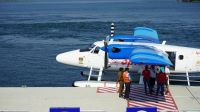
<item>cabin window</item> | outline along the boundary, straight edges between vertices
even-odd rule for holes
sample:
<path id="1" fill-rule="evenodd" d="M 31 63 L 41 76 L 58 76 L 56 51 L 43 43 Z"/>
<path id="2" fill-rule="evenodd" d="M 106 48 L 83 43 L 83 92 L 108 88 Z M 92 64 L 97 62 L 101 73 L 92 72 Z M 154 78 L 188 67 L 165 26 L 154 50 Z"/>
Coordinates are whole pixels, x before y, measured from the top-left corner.
<path id="1" fill-rule="evenodd" d="M 112 50 L 113 53 L 117 53 L 120 52 L 120 49 L 115 47 L 113 47 Z"/>
<path id="2" fill-rule="evenodd" d="M 124 42 L 124 40 L 122 39 L 118 39 L 118 42 Z"/>
<path id="3" fill-rule="evenodd" d="M 183 60 L 184 58 L 184 56 L 183 55 L 179 55 L 179 60 Z"/>

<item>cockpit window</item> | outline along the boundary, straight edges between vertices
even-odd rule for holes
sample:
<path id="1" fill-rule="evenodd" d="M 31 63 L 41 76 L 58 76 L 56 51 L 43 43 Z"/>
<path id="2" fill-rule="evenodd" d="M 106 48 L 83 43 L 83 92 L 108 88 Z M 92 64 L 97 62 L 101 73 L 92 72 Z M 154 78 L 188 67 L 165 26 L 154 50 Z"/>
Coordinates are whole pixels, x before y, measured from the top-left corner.
<path id="1" fill-rule="evenodd" d="M 89 51 L 95 47 L 95 45 L 93 44 L 89 45 L 88 47 L 80 49 L 80 52 L 84 52 Z"/>
<path id="2" fill-rule="evenodd" d="M 96 47 L 94 51 L 95 54 L 99 54 L 98 53 L 100 49 L 99 47 Z"/>
<path id="3" fill-rule="evenodd" d="M 95 46 L 96 45 L 92 44 L 90 45 L 90 49 L 94 48 Z"/>
<path id="4" fill-rule="evenodd" d="M 79 52 L 83 52 L 90 51 L 90 49 L 88 48 L 83 48 L 79 50 L 81 51 Z"/>

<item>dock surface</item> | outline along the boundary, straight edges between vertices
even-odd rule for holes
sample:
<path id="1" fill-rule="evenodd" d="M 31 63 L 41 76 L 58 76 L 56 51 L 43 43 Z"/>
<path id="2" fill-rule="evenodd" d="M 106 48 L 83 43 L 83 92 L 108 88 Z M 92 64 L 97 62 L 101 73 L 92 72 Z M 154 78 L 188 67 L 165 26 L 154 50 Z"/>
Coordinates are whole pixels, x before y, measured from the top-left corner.
<path id="1" fill-rule="evenodd" d="M 128 104 L 127 100 L 118 97 L 118 93 L 117 93 L 116 89 L 110 90 L 106 90 L 106 87 L 104 89 L 107 91 L 103 92 L 99 92 L 98 88 L 92 88 L 86 87 L 88 88 L 72 87 L 1 87 L 0 90 L 0 111 L 5 111 L 13 112 L 11 111 L 30 112 L 48 112 L 51 107 L 80 107 L 81 111 L 82 112 L 125 112 L 126 109 L 129 104 Z M 199 112 L 200 110 L 200 87 L 177 86 L 174 86 L 170 85 L 170 92 L 178 109 L 178 111 L 190 111 Z M 138 86 L 136 85 L 131 85 L 134 86 Z"/>

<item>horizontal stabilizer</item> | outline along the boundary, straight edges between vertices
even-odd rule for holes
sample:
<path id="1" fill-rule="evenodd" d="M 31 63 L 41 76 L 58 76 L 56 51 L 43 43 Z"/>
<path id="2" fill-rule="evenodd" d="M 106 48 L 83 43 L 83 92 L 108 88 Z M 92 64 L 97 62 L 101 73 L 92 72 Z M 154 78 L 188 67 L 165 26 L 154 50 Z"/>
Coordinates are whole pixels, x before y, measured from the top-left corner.
<path id="1" fill-rule="evenodd" d="M 135 28 L 134 29 L 134 36 L 146 37 L 144 38 L 148 39 L 157 40 L 158 43 L 159 41 L 158 35 L 156 30 L 150 28 L 144 27 L 137 27 Z"/>

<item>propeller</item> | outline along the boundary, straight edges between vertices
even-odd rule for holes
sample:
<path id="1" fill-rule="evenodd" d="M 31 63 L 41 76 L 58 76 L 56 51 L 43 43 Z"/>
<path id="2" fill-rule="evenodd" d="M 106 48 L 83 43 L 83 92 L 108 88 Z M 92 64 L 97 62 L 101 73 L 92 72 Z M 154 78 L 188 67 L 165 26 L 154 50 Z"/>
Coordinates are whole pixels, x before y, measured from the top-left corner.
<path id="1" fill-rule="evenodd" d="M 107 69 L 108 67 L 108 48 L 109 36 L 106 36 L 105 40 L 104 41 L 105 54 L 104 57 L 104 69 Z M 111 37 L 115 35 L 114 34 L 115 27 L 114 23 L 111 23 L 111 34 L 110 35 Z"/>
<path id="2" fill-rule="evenodd" d="M 106 40 L 105 38 L 104 43 L 105 52 L 104 59 L 104 69 L 107 69 L 108 67 L 108 50 L 107 46 L 108 48 L 109 36 L 106 36 Z"/>

